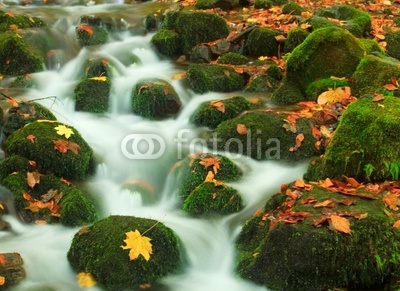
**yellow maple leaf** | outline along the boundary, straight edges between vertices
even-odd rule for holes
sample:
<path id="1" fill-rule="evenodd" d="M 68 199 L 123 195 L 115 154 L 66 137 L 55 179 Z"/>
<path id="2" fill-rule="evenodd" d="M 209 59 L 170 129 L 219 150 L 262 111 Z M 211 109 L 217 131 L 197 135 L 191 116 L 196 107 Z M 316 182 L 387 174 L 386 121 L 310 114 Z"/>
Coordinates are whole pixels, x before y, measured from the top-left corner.
<path id="1" fill-rule="evenodd" d="M 58 126 L 54 128 L 57 132 L 58 135 L 66 135 L 64 136 L 68 139 L 72 134 L 74 134 L 73 130 L 72 129 L 67 127 L 64 125 L 58 125 Z"/>
<path id="2" fill-rule="evenodd" d="M 92 287 L 97 283 L 94 278 L 92 274 L 91 273 L 81 272 L 78 275 L 77 273 L 78 285 L 81 287 L 91 288 Z"/>
<path id="3" fill-rule="evenodd" d="M 105 82 L 107 79 L 107 77 L 105 76 L 101 76 L 97 77 L 93 77 L 88 79 L 100 81 L 102 82 Z"/>
<path id="4" fill-rule="evenodd" d="M 147 262 L 150 258 L 151 253 L 152 255 L 152 245 L 150 242 L 151 239 L 145 236 L 142 236 L 138 230 L 137 229 L 134 231 L 130 231 L 125 233 L 127 238 L 123 241 L 127 244 L 125 246 L 121 245 L 122 250 L 123 249 L 130 249 L 129 255 L 130 259 L 130 260 L 134 260 L 138 258 L 140 254 L 141 255 L 142 255 Z"/>

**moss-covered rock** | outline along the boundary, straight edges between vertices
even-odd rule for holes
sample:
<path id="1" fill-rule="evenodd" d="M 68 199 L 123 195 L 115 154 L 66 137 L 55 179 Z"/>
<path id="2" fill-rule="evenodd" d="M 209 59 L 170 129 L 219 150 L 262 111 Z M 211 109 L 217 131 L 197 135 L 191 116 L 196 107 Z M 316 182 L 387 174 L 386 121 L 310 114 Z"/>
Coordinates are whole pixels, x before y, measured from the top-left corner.
<path id="1" fill-rule="evenodd" d="M 217 63 L 224 64 L 243 65 L 249 62 L 249 59 L 245 56 L 241 54 L 233 52 L 229 52 L 220 56 L 220 58 L 216 61 L 219 62 Z"/>
<path id="2" fill-rule="evenodd" d="M 222 122 L 216 129 L 214 134 L 218 139 L 209 141 L 209 146 L 217 146 L 217 150 L 222 150 L 229 151 L 238 155 L 245 155 L 258 160 L 274 160 L 278 159 L 289 160 L 298 160 L 311 157 L 319 154 L 314 145 L 315 140 L 311 132 L 313 122 L 309 119 L 299 117 L 296 121 L 296 132 L 286 129 L 285 123 L 286 115 L 272 112 L 254 111 L 249 111 L 235 118 Z M 301 133 L 304 138 L 300 146 L 296 145 L 296 137 Z M 240 124 L 241 130 L 237 129 Z"/>
<path id="3" fill-rule="evenodd" d="M 195 6 L 196 9 L 203 9 L 220 8 L 224 10 L 231 10 L 239 6 L 240 2 L 239 0 L 197 0 Z"/>
<path id="4" fill-rule="evenodd" d="M 48 223 L 59 223 L 68 226 L 79 226 L 92 223 L 98 219 L 98 215 L 93 198 L 87 193 L 74 185 L 68 185 L 58 177 L 51 175 L 42 175 L 30 164 L 28 160 L 20 156 L 15 155 L 4 160 L 0 165 L 3 178 L 0 183 L 12 192 L 15 208 L 18 214 L 25 222 L 30 223 L 40 220 L 44 220 Z M 27 177 L 37 177 L 32 179 L 38 179 L 34 186 L 28 185 L 28 181 Z M 15 171 L 5 176 L 5 174 L 12 169 Z M 18 163 L 14 165 L 11 163 Z"/>
<path id="5" fill-rule="evenodd" d="M 205 153 L 201 153 L 197 154 L 193 154 L 182 161 L 179 168 L 178 177 L 180 183 L 178 195 L 182 200 L 186 199 L 194 189 L 204 182 L 210 171 L 214 175 L 213 178 L 218 181 L 227 182 L 232 182 L 238 180 L 242 175 L 242 171 L 238 166 L 225 156 Z"/>
<path id="6" fill-rule="evenodd" d="M 249 109 L 253 106 L 247 99 L 241 96 L 235 96 L 230 98 L 222 100 L 214 100 L 209 102 L 205 102 L 201 104 L 199 108 L 194 112 L 190 118 L 191 122 L 198 126 L 206 126 L 211 128 L 215 128 L 222 122 L 229 119 L 233 118 L 237 116 L 244 111 Z"/>
<path id="7" fill-rule="evenodd" d="M 360 38 L 359 40 L 363 46 L 365 51 L 366 51 L 366 54 L 378 53 L 381 54 L 386 54 L 385 50 L 378 44 L 378 42 L 372 39 Z"/>
<path id="8" fill-rule="evenodd" d="M 342 116 L 334 135 L 330 142 L 322 159 L 318 162 L 311 163 L 305 177 L 308 180 L 319 180 L 327 177 L 331 178 L 354 177 L 360 181 L 382 181 L 386 179 L 395 180 L 399 180 L 400 166 L 400 154 L 398 150 L 399 139 L 400 113 L 399 111 L 400 99 L 394 97 L 386 96 L 384 100 L 378 102 L 374 102 L 368 99 L 360 99 L 350 104 L 347 108 Z"/>
<path id="9" fill-rule="evenodd" d="M 178 33 L 174 31 L 165 29 L 161 29 L 153 35 L 150 42 L 157 52 L 164 56 L 172 58 L 178 56 L 182 54 L 181 39 Z"/>
<path id="10" fill-rule="evenodd" d="M 282 7 L 282 13 L 285 14 L 297 15 L 301 15 L 303 8 L 298 4 L 294 2 L 290 2 L 286 4 Z"/>
<path id="11" fill-rule="evenodd" d="M 177 238 L 173 231 L 162 223 L 150 219 L 126 216 L 110 216 L 91 225 L 84 231 L 78 232 L 74 237 L 67 255 L 68 260 L 72 267 L 77 273 L 82 272 L 86 272 L 91 274 L 99 285 L 108 290 L 121 290 L 133 288 L 137 289 L 141 284 L 153 284 L 163 277 L 170 274 L 176 273 L 181 268 L 181 259 L 179 243 Z M 129 260 L 129 250 L 120 247 L 126 245 L 127 233 L 134 232 L 137 230 L 141 234 L 151 239 L 152 251 L 147 262 L 141 254 L 137 259 Z"/>
<path id="12" fill-rule="evenodd" d="M 353 96 L 360 97 L 363 95 L 373 92 L 380 93 L 384 92 L 384 85 L 392 83 L 391 78 L 393 77 L 399 80 L 400 76 L 400 62 L 395 59 L 382 56 L 378 54 L 376 55 L 368 55 L 363 58 L 357 67 L 356 71 L 354 72 L 352 85 L 351 87 Z M 399 89 L 392 92 L 399 97 L 400 95 Z"/>
<path id="13" fill-rule="evenodd" d="M 193 190 L 185 200 L 183 206 L 183 210 L 188 213 L 195 216 L 202 215 L 210 215 L 219 214 L 224 215 L 237 212 L 243 209 L 243 202 L 241 197 L 237 190 L 222 183 L 204 182 Z"/>
<path id="14" fill-rule="evenodd" d="M 396 31 L 398 32 L 390 32 L 386 33 L 385 38 L 386 44 L 387 42 L 386 50 L 389 55 L 390 56 L 400 60 L 400 31 Z"/>
<path id="15" fill-rule="evenodd" d="M 256 57 L 263 56 L 278 56 L 281 48 L 280 43 L 277 41 L 276 36 L 283 34 L 278 31 L 267 28 L 254 28 L 250 33 L 245 41 L 244 50 L 244 54 L 247 55 Z"/>
<path id="16" fill-rule="evenodd" d="M 319 29 L 314 31 L 307 37 L 305 41 L 295 48 L 288 58 L 284 83 L 289 83 L 291 88 L 297 86 L 301 93 L 304 95 L 308 85 L 318 79 L 328 78 L 332 76 L 339 77 L 351 77 L 364 55 L 364 48 L 360 41 L 345 29 L 334 27 L 328 27 Z M 295 98 L 288 98 L 285 92 L 280 92 L 279 88 L 272 98 L 274 102 L 281 104 L 288 104 L 288 101 L 297 101 L 297 94 L 292 94 Z M 284 86 L 281 90 L 286 89 Z"/>
<path id="17" fill-rule="evenodd" d="M 175 115 L 179 112 L 181 106 L 181 102 L 178 95 L 173 86 L 166 81 L 159 79 L 147 79 L 138 81 L 132 90 L 132 109 L 134 113 L 146 118 L 154 119 L 165 118 Z"/>
<path id="18" fill-rule="evenodd" d="M 106 28 L 99 26 L 94 26 L 86 24 L 82 24 L 77 27 L 76 28 L 76 37 L 78 42 L 80 46 L 85 47 L 83 46 L 100 45 L 105 44 L 108 40 L 109 34 Z"/>
<path id="19" fill-rule="evenodd" d="M 330 89 L 343 88 L 347 86 L 350 86 L 350 82 L 346 79 L 326 78 L 327 79 L 322 79 L 311 83 L 307 88 L 306 93 L 306 99 L 312 101 L 317 101 L 319 95 L 324 92 L 329 90 Z"/>
<path id="20" fill-rule="evenodd" d="M 41 19 L 39 17 L 31 16 L 27 14 L 14 14 L 10 12 L 6 12 L 1 10 L 0 13 L 0 32 L 5 33 L 3 32 L 9 31 L 13 27 L 16 29 L 20 29 L 40 27 L 47 27 L 47 24 Z"/>
<path id="21" fill-rule="evenodd" d="M 87 60 L 85 64 L 85 77 L 87 78 L 100 77 L 106 77 L 110 78 L 113 77 L 113 72 L 114 68 L 112 63 L 110 63 L 110 61 L 100 57 L 92 57 Z"/>
<path id="22" fill-rule="evenodd" d="M 380 194 L 373 194 L 363 190 L 359 190 L 360 194 L 368 195 L 377 199 L 365 199 L 354 196 L 350 197 L 339 193 L 335 193 L 315 185 L 310 191 L 303 188 L 297 188 L 292 185 L 288 190 L 292 197 L 297 196 L 299 200 L 294 200 L 287 195 L 281 194 L 276 194 L 269 199 L 262 212 L 247 221 L 237 239 L 238 258 L 237 271 L 241 277 L 263 285 L 273 290 L 331 290 L 337 288 L 344 288 L 354 290 L 383 290 L 385 282 L 400 262 L 399 243 L 399 230 L 393 227 L 394 219 L 384 213 L 385 205 Z M 329 224 L 334 216 L 349 220 L 351 234 L 344 233 L 330 229 Z M 330 207 L 318 207 L 316 203 L 332 200 Z M 348 200 L 352 203 L 347 206 L 339 202 Z"/>
<path id="23" fill-rule="evenodd" d="M 272 93 L 273 92 L 279 87 L 280 83 L 280 82 L 266 73 L 262 73 L 264 74 L 259 74 L 252 77 L 249 81 L 248 86 L 247 84 L 244 91 L 247 92 L 268 92 Z"/>
<path id="24" fill-rule="evenodd" d="M 9 135 L 16 130 L 20 129 L 28 123 L 38 120 L 44 119 L 47 120 L 56 120 L 56 118 L 50 110 L 39 104 L 35 102 L 31 101 L 21 101 L 17 103 L 17 107 L 12 106 L 5 111 L 3 122 L 3 127 L 2 129 L 5 136 Z"/>
<path id="25" fill-rule="evenodd" d="M 76 129 L 59 122 L 53 121 L 37 121 L 26 124 L 20 131 L 14 131 L 6 140 L 5 151 L 8 156 L 15 154 L 20 155 L 30 160 L 35 161 L 40 172 L 45 174 L 52 173 L 68 179 L 84 179 L 91 169 L 92 150 Z"/>
<path id="26" fill-rule="evenodd" d="M 243 76 L 239 74 L 232 68 L 227 66 L 212 64 L 190 64 L 188 68 L 187 74 L 187 78 L 189 82 L 191 88 L 194 92 L 199 93 L 205 93 L 210 91 L 221 92 L 229 92 L 241 90 L 243 89 L 245 84 L 245 80 Z"/>
<path id="27" fill-rule="evenodd" d="M 284 52 L 286 53 L 291 52 L 299 45 L 305 40 L 310 33 L 306 30 L 301 28 L 302 27 L 295 27 L 288 32 L 284 45 Z"/>
<path id="28" fill-rule="evenodd" d="M 271 0 L 255 0 L 254 3 L 254 8 L 257 9 L 267 9 L 271 8 L 273 4 Z"/>
<path id="29" fill-rule="evenodd" d="M 21 75 L 42 71 L 44 68 L 44 60 L 31 49 L 25 40 L 16 33 L 12 31 L 7 31 L 7 32 L 0 34 L 0 74 L 16 76 Z"/>
<path id="30" fill-rule="evenodd" d="M 271 101 L 277 104 L 295 104 L 301 101 L 305 100 L 305 98 L 299 87 L 297 83 L 285 81 L 281 84 L 281 86 L 276 89 L 271 97 Z"/>
<path id="31" fill-rule="evenodd" d="M 310 32 L 321 28 L 332 27 L 336 26 L 336 27 L 338 26 L 326 18 L 321 16 L 316 15 L 312 15 L 312 16 L 302 21 L 301 20 L 301 24 L 308 24 L 309 27 L 306 29 Z"/>
<path id="32" fill-rule="evenodd" d="M 330 7 L 322 9 L 317 9 L 314 15 L 330 18 L 334 18 L 345 22 L 343 27 L 352 33 L 355 37 L 361 37 L 365 35 L 368 35 L 371 29 L 371 25 L 372 19 L 369 13 L 360 10 L 352 6 L 348 5 L 335 5 Z"/>
<path id="33" fill-rule="evenodd" d="M 182 52 L 185 54 L 192 49 L 192 47 L 198 44 L 213 41 L 221 38 L 225 38 L 229 33 L 229 29 L 228 25 L 224 19 L 216 14 L 212 14 L 203 12 L 173 11 L 166 14 L 162 28 L 165 29 L 172 30 L 178 33 L 181 39 Z"/>
<path id="34" fill-rule="evenodd" d="M 81 81 L 76 85 L 74 90 L 75 104 L 75 110 L 96 113 L 104 113 L 108 111 L 109 103 L 109 99 L 111 84 L 111 79 L 105 76 L 101 77 L 86 78 Z"/>

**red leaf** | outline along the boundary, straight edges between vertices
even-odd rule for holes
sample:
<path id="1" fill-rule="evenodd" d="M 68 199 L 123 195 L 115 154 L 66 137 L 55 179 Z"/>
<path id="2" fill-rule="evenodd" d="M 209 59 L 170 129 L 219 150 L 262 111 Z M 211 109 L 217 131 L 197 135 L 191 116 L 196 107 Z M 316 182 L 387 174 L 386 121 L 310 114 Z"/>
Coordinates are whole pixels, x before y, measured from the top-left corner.
<path id="1" fill-rule="evenodd" d="M 397 90 L 398 89 L 397 86 L 394 85 L 390 83 L 389 84 L 385 84 L 383 87 L 388 90 L 391 91 Z"/>

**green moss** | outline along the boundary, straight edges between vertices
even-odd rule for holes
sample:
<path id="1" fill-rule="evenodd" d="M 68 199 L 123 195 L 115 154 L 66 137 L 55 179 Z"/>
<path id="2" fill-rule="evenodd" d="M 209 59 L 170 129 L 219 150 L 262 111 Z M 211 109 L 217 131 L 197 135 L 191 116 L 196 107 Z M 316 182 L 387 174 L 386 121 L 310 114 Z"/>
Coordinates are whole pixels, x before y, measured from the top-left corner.
<path id="1" fill-rule="evenodd" d="M 52 121 L 42 122 L 35 121 L 24 126 L 21 130 L 13 132 L 6 140 L 5 152 L 9 155 L 17 154 L 36 162 L 41 173 L 53 173 L 59 176 L 71 179 L 84 179 L 88 173 L 90 163 L 92 156 L 92 150 L 77 130 L 69 126 L 65 126 L 74 133 L 68 139 L 63 135 L 57 133 L 56 127 L 65 125 L 61 123 Z M 75 143 L 79 146 L 78 155 L 69 149 L 65 154 L 56 149 L 53 141 L 59 140 L 63 140 Z M 34 142 L 26 138 L 29 134 L 34 136 Z"/>
<path id="2" fill-rule="evenodd" d="M 252 104 L 248 100 L 241 96 L 235 96 L 230 98 L 222 100 L 214 100 L 210 102 L 206 102 L 202 103 L 198 109 L 194 112 L 190 118 L 191 122 L 198 126 L 207 126 L 211 128 L 215 128 L 223 121 L 233 118 L 237 116 L 244 111 L 250 109 Z M 223 112 L 220 106 L 215 106 L 216 102 L 221 102 L 223 105 Z"/>
<path id="3" fill-rule="evenodd" d="M 86 75 L 84 76 L 87 78 L 99 77 L 103 76 L 109 78 L 113 76 L 113 72 L 112 74 L 113 69 L 114 69 L 112 64 L 110 64 L 110 61 L 103 58 L 97 57 L 92 57 L 94 58 L 90 58 L 86 61 L 85 68 Z"/>
<path id="4" fill-rule="evenodd" d="M 386 44 L 387 42 L 386 50 L 389 55 L 390 56 L 400 60 L 400 32 L 398 31 L 396 32 L 390 32 L 386 33 L 385 38 Z"/>
<path id="5" fill-rule="evenodd" d="M 340 79 L 330 78 L 325 78 L 327 79 L 322 79 L 314 82 L 310 84 L 307 88 L 306 93 L 306 99 L 312 101 L 317 101 L 319 95 L 329 89 L 343 88 L 350 85 L 349 81 Z"/>
<path id="6" fill-rule="evenodd" d="M 75 98 L 75 110 L 96 113 L 104 113 L 108 111 L 109 103 L 109 99 L 111 84 L 111 79 L 105 76 L 98 80 L 98 77 L 86 78 L 81 81 L 76 85 L 74 90 Z"/>
<path id="7" fill-rule="evenodd" d="M 26 200 L 24 199 L 22 194 L 26 191 L 27 187 L 26 178 L 26 174 L 20 173 L 16 173 L 8 176 L 3 179 L 2 178 L 1 185 L 2 185 L 12 192 L 14 203 L 15 209 L 19 210 L 23 210 L 24 211 L 19 214 L 25 214 Z M 25 216 L 20 217 L 25 221 L 30 221 L 30 216 L 29 218 Z"/>
<path id="8" fill-rule="evenodd" d="M 202 12 L 175 11 L 173 12 L 168 12 L 163 23 L 162 28 L 165 29 L 173 30 L 180 35 L 183 53 L 189 52 L 195 45 L 208 42 L 222 38 L 225 38 L 229 33 L 229 27 L 225 20 L 217 14 L 213 14 Z"/>
<path id="9" fill-rule="evenodd" d="M 183 160 L 181 165 L 179 168 L 179 173 L 178 178 L 181 182 L 179 188 L 179 192 L 178 194 L 181 199 L 185 200 L 196 187 L 203 183 L 209 171 L 211 171 L 215 174 L 214 179 L 219 180 L 217 181 L 232 182 L 238 180 L 242 176 L 242 172 L 240 168 L 234 163 L 230 160 L 224 156 L 220 155 L 204 154 L 194 154 Z M 214 159 L 219 165 L 219 169 L 215 170 L 213 165 L 207 167 L 201 164 L 204 160 L 210 159 L 210 158 Z"/>
<path id="10" fill-rule="evenodd" d="M 283 76 L 281 69 L 274 63 L 268 67 L 268 68 L 265 73 L 269 76 L 270 76 L 276 80 L 278 80 L 278 81 L 282 80 Z"/>
<path id="11" fill-rule="evenodd" d="M 290 30 L 286 38 L 284 45 L 284 52 L 287 53 L 292 51 L 305 40 L 310 33 L 306 30 L 301 28 L 302 27 L 297 27 Z"/>
<path id="12" fill-rule="evenodd" d="M 11 156 L 6 158 L 0 162 L 0 181 L 1 181 L 11 174 L 16 172 L 19 173 L 26 174 L 26 172 L 35 170 L 34 169 L 34 167 L 30 164 L 28 159 L 19 155 L 13 155 Z"/>
<path id="13" fill-rule="evenodd" d="M 197 0 L 195 6 L 196 9 L 203 9 L 220 8 L 224 10 L 231 10 L 239 6 L 239 0 L 228 1 L 208 0 Z"/>
<path id="14" fill-rule="evenodd" d="M 309 25 L 310 25 L 309 30 L 312 31 L 322 28 L 333 27 L 338 26 L 326 18 L 321 16 L 314 15 L 309 18 L 302 21 L 301 24 L 305 23 Z"/>
<path id="15" fill-rule="evenodd" d="M 292 82 L 285 82 L 280 85 L 281 86 L 274 91 L 272 96 L 271 97 L 271 101 L 276 104 L 284 104 L 288 105 L 291 104 L 295 104 L 305 99 L 298 85 Z"/>
<path id="16" fill-rule="evenodd" d="M 17 34 L 11 31 L 8 31 L 0 34 L 0 73 L 6 75 L 12 75 L 14 76 L 27 74 L 42 71 L 44 67 L 44 63 L 43 59 L 36 54 L 28 45 L 26 41 Z"/>
<path id="17" fill-rule="evenodd" d="M 357 37 L 361 37 L 370 32 L 372 19 L 369 13 L 360 10 L 352 6 L 348 5 L 335 5 L 328 8 L 322 9 L 318 9 L 315 13 L 316 15 L 325 17 L 330 18 L 334 18 L 345 22 L 344 27 Z"/>
<path id="18" fill-rule="evenodd" d="M 217 62 L 221 64 L 228 64 L 239 65 L 243 65 L 249 62 L 249 60 L 246 56 L 240 55 L 242 54 L 231 52 L 229 52 L 222 55 L 221 56 L 218 60 Z"/>
<path id="19" fill-rule="evenodd" d="M 235 72 L 233 68 L 227 66 L 210 64 L 190 64 L 188 68 L 187 74 L 187 78 L 189 82 L 190 86 L 194 92 L 199 93 L 205 93 L 210 91 L 221 92 L 231 92 L 233 91 L 242 90 L 245 84 L 245 81 L 243 76 Z"/>
<path id="20" fill-rule="evenodd" d="M 300 118 L 296 120 L 296 125 L 297 129 L 296 133 L 286 130 L 283 126 L 285 122 L 286 115 L 273 113 L 274 112 L 250 111 L 235 118 L 223 122 L 215 129 L 215 135 L 219 140 L 212 140 L 208 143 L 215 151 L 215 145 L 218 150 L 223 150 L 240 155 L 246 155 L 258 160 L 277 160 L 281 159 L 288 160 L 298 160 L 318 155 L 319 152 L 314 147 L 315 140 L 312 135 L 311 130 L 313 124 L 311 120 L 304 118 Z M 300 147 L 295 150 L 289 150 L 296 145 L 296 136 L 301 133 L 305 135 Z M 237 124 L 243 124 L 248 131 L 244 134 L 237 133 Z"/>
<path id="21" fill-rule="evenodd" d="M 244 54 L 257 57 L 260 56 L 278 56 L 281 48 L 280 44 L 275 37 L 282 34 L 278 31 L 267 28 L 254 28 L 250 33 L 247 38 L 245 42 L 244 49 Z"/>
<path id="22" fill-rule="evenodd" d="M 165 81 L 160 79 L 148 79 L 138 81 L 132 91 L 132 109 L 134 113 L 146 118 L 165 118 L 177 114 L 180 109 L 181 103 L 178 95 L 172 85 Z"/>
<path id="23" fill-rule="evenodd" d="M 383 210 L 385 206 L 381 199 L 367 199 L 351 197 L 355 204 L 347 206 L 336 203 L 333 208 L 314 208 L 315 203 L 307 204 L 302 204 L 303 199 L 312 197 L 319 202 L 329 199 L 339 201 L 348 198 L 348 196 L 328 191 L 316 186 L 310 191 L 288 188 L 301 194 L 301 198 L 288 210 L 293 212 L 293 217 L 298 213 L 308 212 L 311 216 L 292 224 L 281 221 L 272 226 L 273 217 L 278 218 L 285 208 L 285 203 L 279 203 L 285 195 L 277 194 L 271 198 L 276 203 L 269 203 L 261 214 L 252 218 L 247 221 L 237 239 L 238 258 L 237 271 L 240 276 L 253 282 L 263 285 L 272 290 L 328 290 L 336 288 L 348 288 L 352 290 L 382 289 L 387 278 L 399 263 L 398 257 L 400 248 L 399 241 L 399 231 L 392 227 L 394 220 L 386 215 Z M 342 213 L 363 214 L 367 213 L 366 218 L 358 219 L 351 217 L 346 217 L 350 222 L 351 235 L 330 230 L 326 222 L 316 227 L 311 224 L 325 215 L 329 218 L 331 213 Z"/>
<path id="24" fill-rule="evenodd" d="M 366 54 L 370 54 L 374 52 L 383 53 L 381 54 L 386 54 L 385 51 L 375 40 L 371 39 L 360 38 L 359 40 L 363 46 L 365 51 L 366 51 Z"/>
<path id="25" fill-rule="evenodd" d="M 80 46 L 85 47 L 83 46 L 100 45 L 105 44 L 108 40 L 109 35 L 107 29 L 103 27 L 95 26 L 91 26 L 87 24 L 86 24 L 76 27 L 76 37 L 78 42 Z"/>
<path id="26" fill-rule="evenodd" d="M 243 209 L 243 204 L 242 199 L 238 192 L 234 188 L 224 185 L 216 185 L 211 182 L 204 182 L 195 188 L 184 201 L 183 210 L 188 213 L 195 216 L 200 215 L 227 214 L 235 213 Z"/>
<path id="27" fill-rule="evenodd" d="M 26 14 L 15 14 L 8 12 L 0 11 L 0 32 L 5 33 L 3 32 L 9 31 L 11 26 L 15 26 L 15 28 L 20 29 L 28 28 L 41 27 L 47 27 L 47 24 L 41 19 L 37 17 L 28 15 Z"/>
<path id="28" fill-rule="evenodd" d="M 390 58 L 380 57 L 372 55 L 367 55 L 362 59 L 357 68 L 353 76 L 353 80 L 351 88 L 352 90 L 352 94 L 357 97 L 361 97 L 362 95 L 374 92 L 383 94 L 384 90 L 383 86 L 390 83 L 392 77 L 396 78 L 400 78 L 400 70 L 399 63 L 397 60 Z M 399 90 L 392 91 L 396 96 L 400 96 Z"/>
<path id="29" fill-rule="evenodd" d="M 364 48 L 357 38 L 344 29 L 333 27 L 319 29 L 310 34 L 304 42 L 295 48 L 287 59 L 286 80 L 298 84 L 303 94 L 308 85 L 318 79 L 328 78 L 332 76 L 339 77 L 351 77 L 359 62 L 364 55 Z"/>
<path id="30" fill-rule="evenodd" d="M 245 89 L 245 92 L 268 92 L 272 93 L 273 92 L 278 88 L 280 83 L 274 78 L 267 74 L 260 74 L 252 77 L 249 82 Z"/>
<path id="31" fill-rule="evenodd" d="M 255 0 L 254 3 L 254 8 L 257 9 L 267 9 L 271 8 L 273 4 L 271 0 Z"/>
<path id="32" fill-rule="evenodd" d="M 19 129 L 31 122 L 42 119 L 47 120 L 56 120 L 56 118 L 50 110 L 39 104 L 35 102 L 31 101 L 25 102 L 18 102 L 18 107 L 13 107 L 9 109 L 4 117 L 4 121 L 3 132 L 6 136 L 10 135 L 14 131 Z"/>
<path id="33" fill-rule="evenodd" d="M 170 274 L 176 273 L 180 269 L 181 263 L 181 257 L 179 251 L 179 244 L 177 238 L 172 230 L 161 223 L 154 220 L 129 216 L 111 216 L 107 218 L 99 221 L 88 227 L 87 231 L 81 233 L 77 233 L 74 237 L 67 255 L 68 260 L 72 267 L 77 273 L 82 272 L 87 272 L 93 275 L 98 284 L 108 290 L 120 290 L 132 288 L 137 288 L 142 284 L 153 284 L 163 277 Z M 121 246 L 125 245 L 126 233 L 137 230 L 143 235 L 151 239 L 152 249 L 152 254 L 147 262 L 141 255 L 136 260 L 129 260 L 129 250 L 122 249 Z"/>
<path id="34" fill-rule="evenodd" d="M 354 177 L 359 181 L 372 181 L 397 180 L 400 163 L 400 155 L 398 149 L 399 138 L 398 136 L 400 120 L 399 108 L 400 102 L 398 98 L 386 96 L 384 101 L 376 102 L 364 99 L 357 100 L 349 105 L 343 115 L 332 139 L 327 148 L 323 159 L 314 165 L 310 165 L 306 175 L 306 179 L 315 180 L 323 179 L 327 177 L 331 178 Z"/>
<path id="35" fill-rule="evenodd" d="M 170 58 L 176 57 L 182 54 L 181 44 L 181 40 L 179 34 L 174 31 L 170 30 L 162 29 L 153 35 L 153 36 L 150 41 L 152 45 L 156 50 L 159 53 L 167 57 L 172 57 Z"/>
<path id="36" fill-rule="evenodd" d="M 282 13 L 285 14 L 297 15 L 301 15 L 303 8 L 298 4 L 294 2 L 290 2 L 286 4 L 282 7 Z"/>

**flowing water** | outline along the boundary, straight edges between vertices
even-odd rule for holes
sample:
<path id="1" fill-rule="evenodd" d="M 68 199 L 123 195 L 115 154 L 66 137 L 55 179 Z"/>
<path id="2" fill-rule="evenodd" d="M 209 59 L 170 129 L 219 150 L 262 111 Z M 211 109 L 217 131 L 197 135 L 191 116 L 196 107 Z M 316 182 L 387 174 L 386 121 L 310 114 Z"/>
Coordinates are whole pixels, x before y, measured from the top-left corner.
<path id="1" fill-rule="evenodd" d="M 108 4 L 91 6 L 6 8 L 15 13 L 28 13 L 42 18 L 52 26 L 50 37 L 57 40 L 70 55 L 66 63 L 56 68 L 32 75 L 36 88 L 13 92 L 13 97 L 28 100 L 52 96 L 58 97 L 37 101 L 50 109 L 60 121 L 75 127 L 90 145 L 101 160 L 95 175 L 85 182 L 100 202 L 102 218 L 112 214 L 130 215 L 159 220 L 174 230 L 181 240 L 187 256 L 187 265 L 183 273 L 165 278 L 162 283 L 169 290 L 196 290 L 223 291 L 262 290 L 266 289 L 239 278 L 234 274 L 234 241 L 245 221 L 258 209 L 262 207 L 268 198 L 279 190 L 282 183 L 290 182 L 302 176 L 306 168 L 306 163 L 288 164 L 277 161 L 257 161 L 244 157 L 237 157 L 234 161 L 244 169 L 244 177 L 236 183 L 229 183 L 240 192 L 246 205 L 241 212 L 224 217 L 210 218 L 192 218 L 180 211 L 176 203 L 176 190 L 179 184 L 170 168 L 181 158 L 192 152 L 208 150 L 195 140 L 200 130 L 189 123 L 189 117 L 202 101 L 225 98 L 234 95 L 211 93 L 198 96 L 185 87 L 184 82 L 170 78 L 181 70 L 168 61 L 160 60 L 149 45 L 152 34 L 144 36 L 133 36 L 126 32 L 118 34 L 108 43 L 100 47 L 77 49 L 74 31 L 80 15 L 101 12 L 118 15 L 130 23 L 139 23 L 144 15 L 159 8 L 154 2 L 130 5 Z M 11 290 L 81 290 L 77 283 L 76 275 L 69 266 L 66 256 L 73 236 L 79 229 L 55 225 L 25 225 L 10 214 L 4 218 L 13 226 L 13 232 L 0 232 L 0 252 L 18 252 L 22 255 L 27 273 L 26 279 Z M 74 111 L 73 90 L 80 77 L 79 71 L 87 57 L 100 56 L 113 61 L 115 65 L 109 113 L 100 115 Z M 145 77 L 156 77 L 169 81 L 181 97 L 183 108 L 177 117 L 161 121 L 149 121 L 130 113 L 129 105 L 130 91 L 136 81 Z M 138 137 L 148 134 L 160 136 L 165 143 L 165 151 L 158 159 L 133 160 L 126 157 L 121 146 L 124 137 L 133 133 Z M 153 187 L 156 194 L 152 202 L 147 201 L 145 196 L 124 186 L 129 181 L 140 181 Z M 140 65 L 124 66 L 120 58 L 135 54 L 142 60 Z M 97 286 L 88 290 L 100 290 Z"/>

